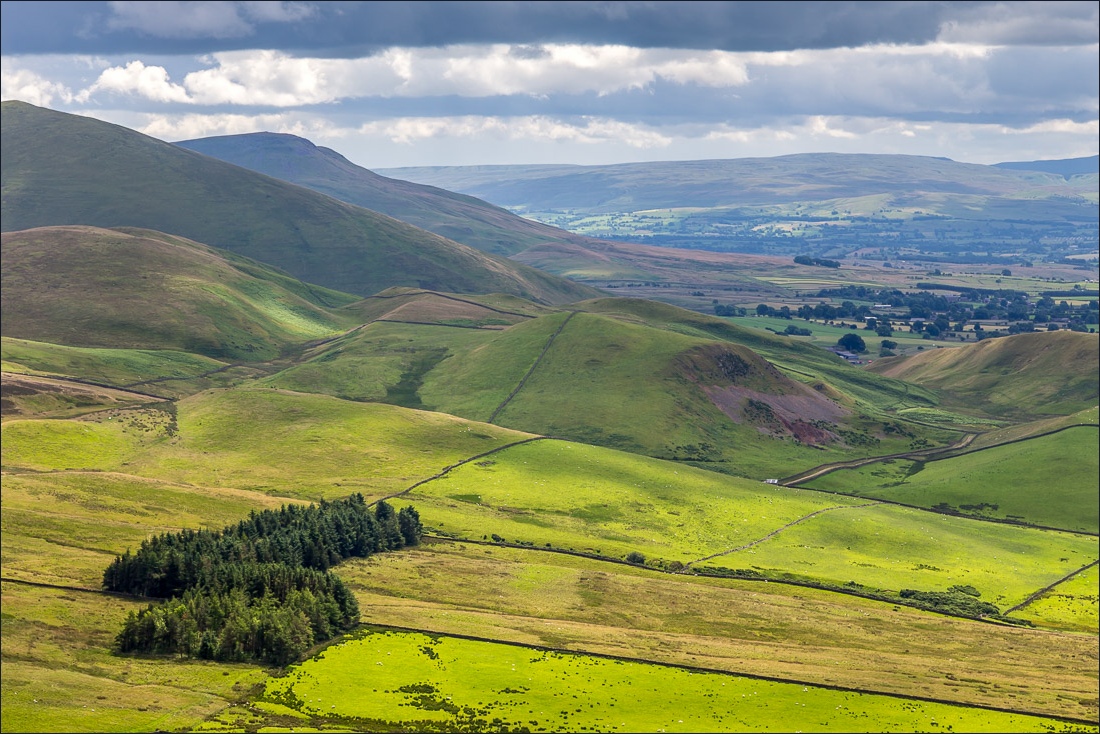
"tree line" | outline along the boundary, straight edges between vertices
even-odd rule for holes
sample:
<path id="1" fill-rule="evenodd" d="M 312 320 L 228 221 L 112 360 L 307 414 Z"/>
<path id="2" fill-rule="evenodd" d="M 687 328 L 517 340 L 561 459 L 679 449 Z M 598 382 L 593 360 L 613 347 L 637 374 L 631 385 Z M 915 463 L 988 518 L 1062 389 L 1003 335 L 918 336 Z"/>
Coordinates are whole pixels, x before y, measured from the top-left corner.
<path id="1" fill-rule="evenodd" d="M 289 663 L 315 644 L 353 628 L 360 614 L 355 597 L 329 568 L 344 560 L 419 544 L 423 529 L 417 511 L 410 506 L 397 511 L 383 500 L 370 508 L 360 493 L 345 499 L 308 506 L 285 505 L 277 510 L 254 511 L 239 523 L 221 530 L 189 530 L 156 536 L 143 542 L 137 552 L 117 556 L 104 573 L 104 587 L 114 591 L 168 600 L 129 614 L 116 640 L 117 650 L 175 654 L 213 660 L 257 660 L 278 665 Z"/>

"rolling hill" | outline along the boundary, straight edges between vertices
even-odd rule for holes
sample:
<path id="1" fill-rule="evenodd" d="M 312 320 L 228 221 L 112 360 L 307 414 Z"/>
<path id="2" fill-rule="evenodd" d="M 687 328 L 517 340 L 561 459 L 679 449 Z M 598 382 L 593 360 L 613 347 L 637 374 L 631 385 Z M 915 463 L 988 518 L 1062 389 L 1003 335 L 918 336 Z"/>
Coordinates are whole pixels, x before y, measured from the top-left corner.
<path id="1" fill-rule="evenodd" d="M 147 137 L 127 128 L 17 102 L 2 103 L 2 230 L 10 231 L 57 225 L 130 226 L 166 232 L 232 251 L 275 266 L 304 281 L 363 296 L 399 285 L 463 292 L 504 292 L 543 302 L 562 303 L 593 296 L 594 290 L 488 254 L 368 210 Z"/>
<path id="2" fill-rule="evenodd" d="M 139 217 L 142 205 L 163 221 L 250 238 L 236 251 L 117 221 L 112 229 L 85 222 L 16 228 L 3 234 L 2 543 L 4 731 L 521 730 L 653 729 L 655 707 L 673 730 L 766 730 L 810 724 L 822 730 L 1097 731 L 1097 540 L 1095 501 L 1097 335 L 1054 332 L 999 338 L 859 369 L 812 344 L 646 299 L 567 296 L 590 292 L 522 268 L 329 197 L 100 123 L 48 113 L 36 118 L 52 137 L 33 156 L 53 161 L 43 174 L 15 143 L 35 136 L 8 126 L 36 110 L 4 104 L 4 220 L 64 213 Z M 355 496 L 419 510 L 427 533 L 416 546 L 332 566 L 359 606 L 361 629 L 284 670 L 250 660 L 121 653 L 111 645 L 126 619 L 160 601 L 104 591 L 104 568 L 153 536 L 232 527 L 255 512 Z M 390 284 L 365 295 L 310 284 L 241 253 L 267 248 L 344 278 Z M 856 471 L 829 473 L 832 493 L 759 480 L 843 460 Z M 579 263 L 626 266 L 630 248 L 598 251 L 552 242 L 525 252 L 573 249 Z M 672 277 L 686 261 L 645 247 L 645 259 Z M 389 244 L 339 239 L 371 227 L 395 233 Z M 963 437 L 970 428 L 1045 414 L 1046 419 Z M 972 410 L 998 419 L 951 422 L 950 410 Z M 739 266 L 732 255 L 709 261 L 733 278 Z M 410 281 L 394 274 L 432 264 L 434 274 Z M 966 517 L 934 508 L 942 503 L 981 508 Z M 989 521 L 1018 517 L 1061 530 Z M 282 240 L 300 222 L 310 238 Z M 837 496 L 858 482 L 867 497 Z M 200 634 L 184 623 L 163 634 Z M 460 290 L 506 284 L 489 295 Z M 285 627 L 312 623 L 300 612 Z"/>
<path id="3" fill-rule="evenodd" d="M 990 415 L 1011 417 L 1019 419 L 1071 413 L 1095 406 L 1100 396 L 1097 374 L 1100 367 L 1097 335 L 1065 331 L 1028 333 L 983 341 L 953 349 L 937 349 L 907 357 L 878 360 L 867 369 L 874 373 L 899 379 L 939 391 L 948 403 L 963 411 L 981 411 Z"/>
<path id="4" fill-rule="evenodd" d="M 271 387 L 324 393 L 353 400 L 388 402 L 407 407 L 439 411 L 525 431 L 562 437 L 758 478 L 787 475 L 795 467 L 810 467 L 822 462 L 907 448 L 918 437 L 933 444 L 949 443 L 954 433 L 907 422 L 895 409 L 936 404 L 935 393 L 853 369 L 826 351 L 663 304 L 633 299 L 599 299 L 574 304 L 569 311 L 512 306 L 491 311 L 483 299 L 444 307 L 447 294 L 395 291 L 344 308 L 369 317 L 367 325 L 308 350 L 298 362 L 260 381 Z"/>
<path id="5" fill-rule="evenodd" d="M 356 301 L 354 296 L 304 284 L 255 261 L 180 238 L 148 230 L 111 230 L 85 226 L 64 226 L 2 233 L 2 298 L 4 336 L 79 347 L 170 349 L 232 360 L 260 361 L 274 358 L 292 344 L 329 336 L 356 324 L 347 317 L 342 317 L 331 308 Z"/>
<path id="6" fill-rule="evenodd" d="M 381 176 L 352 163 L 337 152 L 293 135 L 269 133 L 254 133 L 181 141 L 175 145 L 325 194 L 349 203 L 379 212 L 483 251 L 506 256 L 515 254 L 534 245 L 566 242 L 584 245 L 585 239 L 563 230 L 526 219 L 473 197 L 439 188 Z"/>

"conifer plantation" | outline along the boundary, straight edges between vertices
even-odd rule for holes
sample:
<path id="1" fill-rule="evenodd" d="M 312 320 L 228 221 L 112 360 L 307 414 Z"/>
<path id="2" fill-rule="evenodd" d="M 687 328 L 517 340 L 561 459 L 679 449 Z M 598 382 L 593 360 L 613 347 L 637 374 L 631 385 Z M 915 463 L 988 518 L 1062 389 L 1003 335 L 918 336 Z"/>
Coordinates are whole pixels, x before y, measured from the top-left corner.
<path id="1" fill-rule="evenodd" d="M 383 500 L 370 507 L 359 493 L 345 499 L 308 506 L 284 505 L 280 510 L 253 511 L 247 519 L 220 531 L 203 530 L 164 534 L 143 542 L 138 551 L 118 556 L 103 574 L 107 590 L 168 600 L 129 615 L 115 641 L 120 652 L 150 652 L 227 661 L 253 659 L 276 665 L 286 665 L 312 646 L 352 629 L 360 620 L 357 601 L 341 580 L 327 569 L 343 560 L 419 544 L 422 530 L 417 511 L 410 506 L 397 511 Z"/>

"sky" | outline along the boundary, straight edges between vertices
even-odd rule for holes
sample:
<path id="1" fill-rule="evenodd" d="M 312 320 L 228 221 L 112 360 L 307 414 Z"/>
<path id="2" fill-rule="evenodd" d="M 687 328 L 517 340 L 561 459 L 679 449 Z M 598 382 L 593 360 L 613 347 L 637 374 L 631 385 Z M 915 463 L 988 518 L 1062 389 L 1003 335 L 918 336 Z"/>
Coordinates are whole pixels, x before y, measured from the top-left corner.
<path id="1" fill-rule="evenodd" d="M 416 166 L 565 163 L 591 165 L 646 161 L 760 157 L 816 152 L 913 154 L 984 164 L 1096 155 L 1100 146 L 1100 2 L 547 2 L 3 2 L 0 6 L 0 97 L 120 124 L 166 141 L 263 131 L 295 133 L 371 169 Z"/>

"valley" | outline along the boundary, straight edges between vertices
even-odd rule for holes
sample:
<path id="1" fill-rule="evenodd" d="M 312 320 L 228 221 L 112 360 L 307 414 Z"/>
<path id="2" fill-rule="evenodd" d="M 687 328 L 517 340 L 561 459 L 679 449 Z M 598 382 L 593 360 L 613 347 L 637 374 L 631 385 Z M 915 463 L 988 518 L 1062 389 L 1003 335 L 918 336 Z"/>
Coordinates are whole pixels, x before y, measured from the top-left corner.
<path id="1" fill-rule="evenodd" d="M 955 274 L 850 261 L 835 269 L 794 262 L 787 256 L 668 249 L 607 241 L 530 225 L 476 200 L 370 179 L 380 202 L 420 198 L 416 218 L 454 201 L 446 221 L 416 224 L 193 152 L 92 120 L 5 102 L 2 378 L 2 712 L 4 731 L 404 731 L 770 731 L 785 730 L 1098 731 L 1099 392 L 1095 281 L 1073 265 L 1037 262 L 1023 275 L 969 266 Z M 357 603 L 360 624 L 349 633 L 319 639 L 287 667 L 249 658 L 118 651 L 115 638 L 128 618 L 165 601 L 105 590 L 104 573 L 115 558 L 159 539 L 218 536 L 283 507 L 326 507 L 360 494 L 372 511 L 418 512 L 423 534 L 404 547 L 324 563 Z M 943 331 L 913 330 L 915 301 L 875 304 L 886 290 L 916 299 L 930 277 L 956 310 Z M 337 166 L 357 186 L 370 177 L 333 152 L 277 139 L 327 161 L 323 179 Z M 865 336 L 868 355 L 854 364 L 828 350 L 850 333 Z M 481 221 L 480 247 L 447 238 L 463 216 Z M 984 301 L 969 290 L 1001 287 L 1021 295 Z M 847 301 L 867 312 L 797 312 Z M 97 144 L 121 151 L 98 169 Z M 39 129 L 50 130 L 51 150 L 32 144 Z"/>

